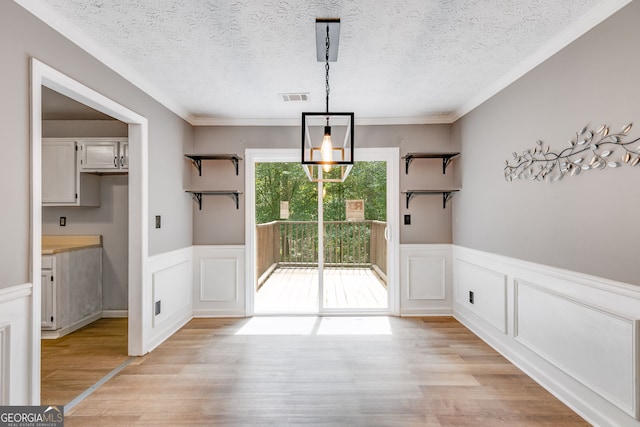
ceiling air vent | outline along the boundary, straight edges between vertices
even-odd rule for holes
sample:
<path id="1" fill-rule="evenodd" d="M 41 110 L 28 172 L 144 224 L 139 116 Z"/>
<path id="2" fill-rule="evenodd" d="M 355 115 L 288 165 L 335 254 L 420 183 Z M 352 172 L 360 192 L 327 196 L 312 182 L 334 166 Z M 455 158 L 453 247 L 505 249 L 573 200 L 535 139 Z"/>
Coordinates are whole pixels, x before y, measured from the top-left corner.
<path id="1" fill-rule="evenodd" d="M 292 101 L 308 101 L 309 97 L 309 93 L 281 93 L 280 96 L 281 96 L 283 101 L 287 102 Z"/>

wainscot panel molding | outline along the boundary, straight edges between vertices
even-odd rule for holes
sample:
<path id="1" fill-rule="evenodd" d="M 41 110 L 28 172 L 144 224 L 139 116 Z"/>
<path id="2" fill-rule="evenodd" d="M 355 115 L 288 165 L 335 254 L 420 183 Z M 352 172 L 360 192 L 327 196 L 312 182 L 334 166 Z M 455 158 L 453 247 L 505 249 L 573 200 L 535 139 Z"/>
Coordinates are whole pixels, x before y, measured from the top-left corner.
<path id="1" fill-rule="evenodd" d="M 506 334 L 508 329 L 507 322 L 507 278 L 506 274 L 468 262 L 459 259 L 455 269 L 456 293 L 455 303 L 465 307 L 501 332 Z"/>
<path id="2" fill-rule="evenodd" d="M 193 308 L 193 317 L 245 316 L 245 245 L 195 245 L 193 249 L 193 275 L 194 279 L 193 294 L 194 301 Z"/>
<path id="3" fill-rule="evenodd" d="M 595 426 L 627 426 L 640 427 L 638 368 L 640 364 L 640 287 L 453 245 L 452 249 L 454 278 L 454 316 L 490 345 Z M 503 303 L 506 308 L 499 313 L 506 316 L 505 330 L 497 328 L 492 314 L 477 306 L 500 307 Z M 474 304 L 469 304 L 469 290 L 474 290 Z M 504 285 L 504 292 L 493 291 Z M 493 282 L 494 286 L 485 286 L 489 282 Z"/>
<path id="4" fill-rule="evenodd" d="M 32 304 L 33 288 L 31 283 L 0 289 L 0 405 L 31 405 L 39 403 L 31 401 L 32 391 L 31 373 L 33 369 L 30 365 L 31 358 L 32 316 L 31 308 Z"/>
<path id="5" fill-rule="evenodd" d="M 149 257 L 147 267 L 147 283 L 150 287 L 150 293 L 151 297 L 149 310 L 150 318 L 148 322 L 149 328 L 149 339 L 147 347 L 150 351 L 159 345 L 192 319 L 193 305 L 192 299 L 193 273 L 192 261 L 193 255 L 192 247 L 189 247 Z"/>
<path id="6" fill-rule="evenodd" d="M 634 342 L 637 335 L 637 320 L 598 307 L 557 293 L 549 289 L 523 281 L 515 280 L 515 336 L 517 341 L 605 398 L 631 415 L 635 416 L 635 380 L 637 373 L 634 364 L 636 359 Z M 569 337 L 566 331 L 571 331 Z"/>
<path id="7" fill-rule="evenodd" d="M 451 245 L 443 244 L 401 244 L 400 249 L 400 314 L 404 316 L 445 315 L 451 315 L 453 302 L 452 281 Z"/>

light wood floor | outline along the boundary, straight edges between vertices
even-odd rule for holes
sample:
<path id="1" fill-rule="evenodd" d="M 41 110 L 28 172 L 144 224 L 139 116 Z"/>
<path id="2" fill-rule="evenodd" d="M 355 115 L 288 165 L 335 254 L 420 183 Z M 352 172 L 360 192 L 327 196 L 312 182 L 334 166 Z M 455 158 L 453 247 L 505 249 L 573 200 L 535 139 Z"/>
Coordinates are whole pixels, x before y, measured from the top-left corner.
<path id="1" fill-rule="evenodd" d="M 65 405 L 98 381 L 115 368 L 128 359 L 127 345 L 127 318 L 118 318 L 116 319 L 100 319 L 70 334 L 55 340 L 42 340 L 41 363 L 41 405 Z"/>
<path id="2" fill-rule="evenodd" d="M 137 425 L 160 426 L 254 426 L 313 425 L 336 426 L 551 426 L 555 427 L 584 426 L 588 424 L 452 318 L 323 317 L 256 317 L 251 319 L 195 319 L 147 356 L 139 358 L 70 411 L 65 418 L 65 426 L 114 426 Z"/>
<path id="3" fill-rule="evenodd" d="M 276 269 L 256 294 L 254 308 L 256 313 L 318 313 L 318 272 L 317 268 L 286 267 Z M 370 268 L 324 268 L 324 307 L 342 309 L 383 309 L 388 307 L 387 290 Z"/>

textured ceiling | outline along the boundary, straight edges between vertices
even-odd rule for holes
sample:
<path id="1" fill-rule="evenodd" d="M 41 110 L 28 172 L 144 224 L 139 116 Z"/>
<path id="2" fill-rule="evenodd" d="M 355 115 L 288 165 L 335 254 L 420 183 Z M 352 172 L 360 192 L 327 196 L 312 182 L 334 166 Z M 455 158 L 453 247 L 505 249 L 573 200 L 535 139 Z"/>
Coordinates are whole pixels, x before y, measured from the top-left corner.
<path id="1" fill-rule="evenodd" d="M 324 111 L 324 64 L 316 61 L 315 22 L 316 17 L 339 17 L 341 21 L 338 61 L 331 64 L 330 79 L 331 88 L 330 107 L 331 111 L 354 111 L 357 118 L 381 118 L 412 121 L 457 116 L 474 99 L 486 92 L 512 71 L 577 23 L 611 0 L 403 0 L 153 0 L 38 0 L 39 5 L 71 26 L 145 79 L 146 83 L 186 114 L 192 123 L 205 118 L 246 120 L 257 119 L 299 119 L 301 111 Z M 306 102 L 283 102 L 279 93 L 308 92 L 310 100 Z"/>

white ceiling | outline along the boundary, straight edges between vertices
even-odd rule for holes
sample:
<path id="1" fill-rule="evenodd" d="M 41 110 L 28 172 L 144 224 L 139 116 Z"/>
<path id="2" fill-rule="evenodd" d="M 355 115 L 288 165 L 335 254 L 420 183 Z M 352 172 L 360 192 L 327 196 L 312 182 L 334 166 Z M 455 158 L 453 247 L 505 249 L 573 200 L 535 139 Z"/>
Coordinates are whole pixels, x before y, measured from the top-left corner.
<path id="1" fill-rule="evenodd" d="M 341 21 L 338 61 L 330 65 L 330 110 L 335 111 L 354 111 L 359 123 L 420 123 L 451 122 L 470 110 L 630 1 L 620 0 L 226 0 L 15 0 L 193 124 L 272 124 L 299 121 L 301 111 L 324 111 L 324 64 L 316 61 L 315 18 L 339 17 Z M 308 92 L 310 100 L 306 102 L 283 102 L 279 93 Z"/>

